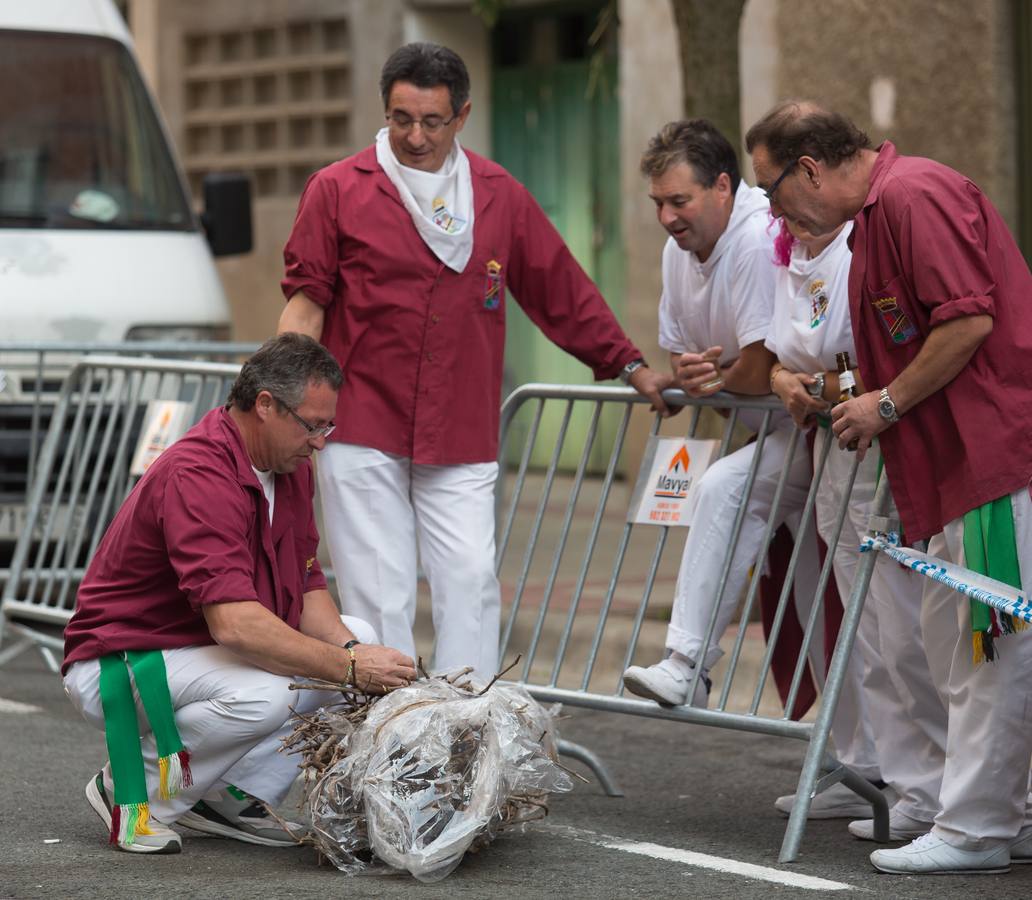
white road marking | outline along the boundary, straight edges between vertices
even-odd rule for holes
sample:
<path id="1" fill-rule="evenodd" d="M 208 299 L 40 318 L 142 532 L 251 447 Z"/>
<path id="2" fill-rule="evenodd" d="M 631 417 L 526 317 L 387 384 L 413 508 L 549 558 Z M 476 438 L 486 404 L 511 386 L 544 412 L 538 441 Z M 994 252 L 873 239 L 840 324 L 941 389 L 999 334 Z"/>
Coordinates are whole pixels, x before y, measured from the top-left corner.
<path id="1" fill-rule="evenodd" d="M 582 829 L 558 825 L 540 823 L 537 827 L 555 834 L 608 849 L 616 850 L 744 877 L 802 889 L 831 891 L 854 890 L 854 886 L 844 883 L 710 855 L 651 843 L 627 840 Z"/>
<path id="2" fill-rule="evenodd" d="M 29 714 L 41 712 L 41 708 L 33 705 L 10 700 L 0 697 L 0 713 Z"/>

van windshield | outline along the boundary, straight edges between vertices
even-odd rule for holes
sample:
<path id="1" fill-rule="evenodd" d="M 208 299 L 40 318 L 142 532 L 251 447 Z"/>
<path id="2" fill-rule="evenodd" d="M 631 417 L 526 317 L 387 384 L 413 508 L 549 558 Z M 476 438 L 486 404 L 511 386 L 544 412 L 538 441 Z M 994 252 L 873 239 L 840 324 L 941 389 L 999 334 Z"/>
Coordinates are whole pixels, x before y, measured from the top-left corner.
<path id="1" fill-rule="evenodd" d="M 124 229 L 193 230 L 196 225 L 163 134 L 136 66 L 127 49 L 116 41 L 95 36 L 0 30 L 0 228 Z"/>

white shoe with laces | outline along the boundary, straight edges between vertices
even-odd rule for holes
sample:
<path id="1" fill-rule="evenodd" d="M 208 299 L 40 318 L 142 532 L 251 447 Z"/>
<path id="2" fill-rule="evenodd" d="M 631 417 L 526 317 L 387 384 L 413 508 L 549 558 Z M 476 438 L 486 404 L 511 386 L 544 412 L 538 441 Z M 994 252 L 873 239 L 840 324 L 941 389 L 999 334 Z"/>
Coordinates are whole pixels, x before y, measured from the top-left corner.
<path id="1" fill-rule="evenodd" d="M 858 819 L 872 816 L 872 805 L 839 781 L 812 799 L 807 818 L 815 820 L 843 818 Z M 787 817 L 791 814 L 795 801 L 795 794 L 779 796 L 774 804 L 779 813 Z M 890 787 L 883 787 L 890 807 L 897 797 Z"/>
<path id="2" fill-rule="evenodd" d="M 639 696 L 654 700 L 665 705 L 676 706 L 685 705 L 688 698 L 688 691 L 695 673 L 692 666 L 671 657 L 649 667 L 631 666 L 623 673 L 623 681 L 627 690 Z M 707 671 L 703 670 L 698 680 L 691 706 L 703 708 L 707 707 L 711 684 Z"/>
<path id="3" fill-rule="evenodd" d="M 1010 848 L 1008 844 L 982 851 L 969 851 L 955 848 L 930 832 L 897 849 L 880 849 L 873 852 L 870 857 L 872 863 L 879 871 L 892 874 L 940 875 L 945 874 L 993 874 L 1010 872 Z"/>
<path id="4" fill-rule="evenodd" d="M 902 841 L 910 841 L 930 832 L 933 822 L 917 820 L 893 808 L 889 812 L 889 842 Z M 862 840 L 874 841 L 874 821 L 871 817 L 848 823 L 848 832 L 855 837 Z"/>

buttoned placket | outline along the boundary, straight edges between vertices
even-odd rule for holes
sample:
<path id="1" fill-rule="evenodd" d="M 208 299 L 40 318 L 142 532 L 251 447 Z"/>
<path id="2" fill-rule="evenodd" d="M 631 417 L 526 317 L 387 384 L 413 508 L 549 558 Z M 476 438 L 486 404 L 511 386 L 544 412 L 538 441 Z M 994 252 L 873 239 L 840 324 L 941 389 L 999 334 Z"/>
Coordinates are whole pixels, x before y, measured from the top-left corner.
<path id="1" fill-rule="evenodd" d="M 412 457 L 416 459 L 422 456 L 424 446 L 432 454 L 436 448 L 440 417 L 432 399 L 443 377 L 442 366 L 448 355 L 442 342 L 446 340 L 446 331 L 441 328 L 441 286 L 446 274 L 446 266 L 439 262 L 427 293 L 421 357 L 417 369 L 417 400 L 414 413 Z"/>

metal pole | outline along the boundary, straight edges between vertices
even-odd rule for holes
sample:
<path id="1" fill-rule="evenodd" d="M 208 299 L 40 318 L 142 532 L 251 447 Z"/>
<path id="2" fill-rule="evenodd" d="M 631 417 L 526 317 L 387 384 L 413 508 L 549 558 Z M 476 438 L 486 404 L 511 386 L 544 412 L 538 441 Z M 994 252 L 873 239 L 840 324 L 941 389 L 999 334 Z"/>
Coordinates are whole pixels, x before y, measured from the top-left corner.
<path id="1" fill-rule="evenodd" d="M 842 621 L 819 710 L 812 731 L 803 767 L 801 771 L 794 802 L 779 857 L 780 862 L 793 862 L 798 856 L 799 848 L 820 771 L 823 764 L 832 721 L 847 670 L 873 569 L 878 557 L 875 552 L 861 553 L 851 594 Z M 888 838 L 888 811 L 884 796 L 878 792 L 878 800 L 871 796 L 851 778 L 843 778 L 849 787 L 873 801 L 876 838 Z M 874 516 L 883 516 L 890 500 L 890 492 L 887 478 L 882 478 L 878 485 L 872 509 Z"/>

